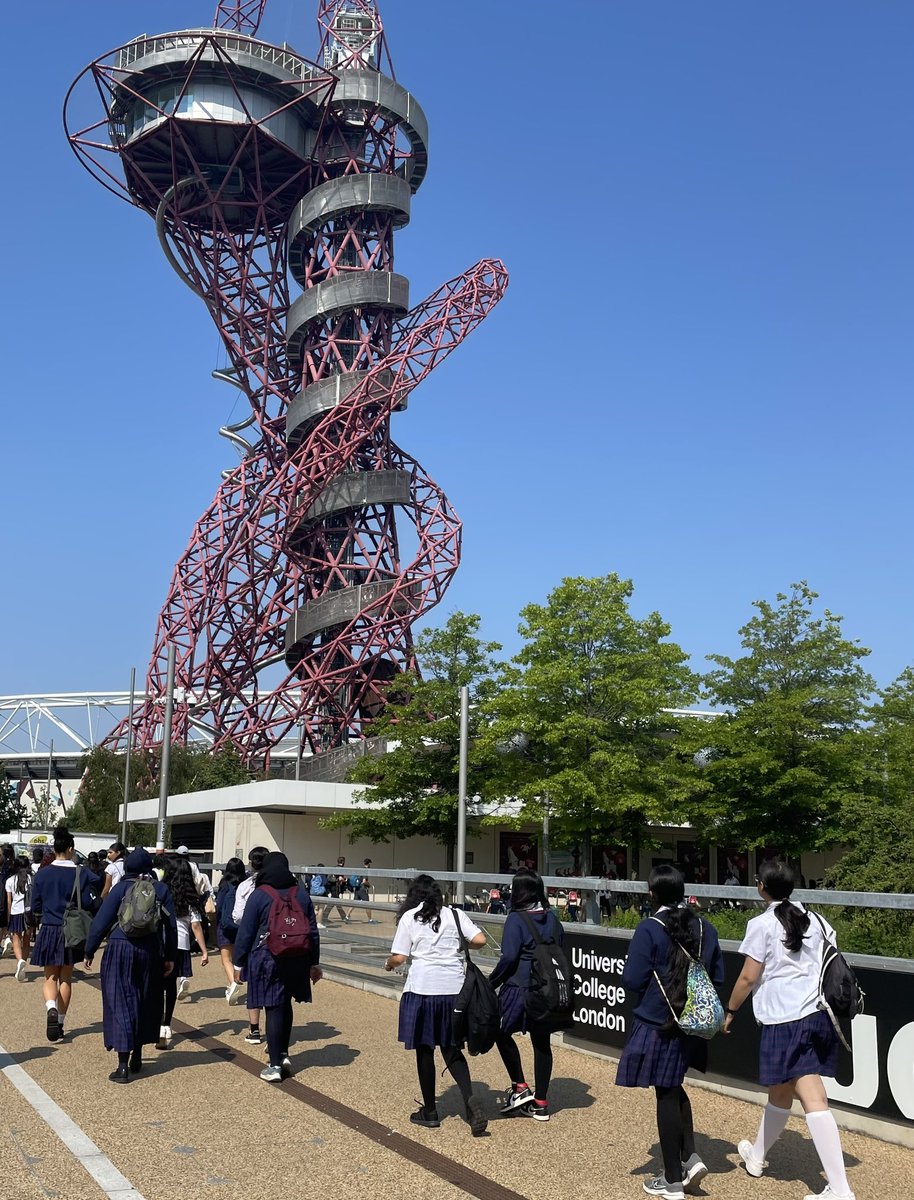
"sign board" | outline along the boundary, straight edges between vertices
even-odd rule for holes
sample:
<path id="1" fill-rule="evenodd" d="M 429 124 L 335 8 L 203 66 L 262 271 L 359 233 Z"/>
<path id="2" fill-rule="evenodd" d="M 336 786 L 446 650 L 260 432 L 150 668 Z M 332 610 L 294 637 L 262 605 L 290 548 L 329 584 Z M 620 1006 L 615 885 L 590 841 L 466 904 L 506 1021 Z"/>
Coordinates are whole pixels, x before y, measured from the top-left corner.
<path id="1" fill-rule="evenodd" d="M 896 1120 L 914 1118 L 914 973 L 855 966 L 855 971 L 866 996 L 866 1012 L 854 1020 L 852 1028 L 852 1054 L 842 1050 L 837 1079 L 825 1081 L 830 1098 L 845 1107 Z M 572 969 L 575 1000 L 575 1025 L 567 1031 L 571 1036 L 622 1050 L 632 1024 L 633 999 L 628 999 L 620 982 L 628 950 L 629 938 L 590 934 L 566 924 L 566 945 Z M 710 1044 L 709 1072 L 757 1087 L 758 1031 L 748 1001 L 735 1020 L 731 1035 L 716 1037 Z M 742 965 L 742 956 L 733 951 L 724 951 L 727 974 L 722 994 L 725 1001 Z"/>

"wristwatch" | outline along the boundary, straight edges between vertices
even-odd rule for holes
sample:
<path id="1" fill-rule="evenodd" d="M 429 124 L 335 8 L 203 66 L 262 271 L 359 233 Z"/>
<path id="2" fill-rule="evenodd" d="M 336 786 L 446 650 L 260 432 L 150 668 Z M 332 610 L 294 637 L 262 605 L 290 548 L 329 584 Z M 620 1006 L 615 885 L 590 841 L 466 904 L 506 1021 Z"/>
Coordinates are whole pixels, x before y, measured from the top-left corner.
<path id="1" fill-rule="evenodd" d="M 724 1011 L 726 1015 L 735 1017 L 739 1010 L 734 1010 L 730 1008 L 725 1008 Z"/>

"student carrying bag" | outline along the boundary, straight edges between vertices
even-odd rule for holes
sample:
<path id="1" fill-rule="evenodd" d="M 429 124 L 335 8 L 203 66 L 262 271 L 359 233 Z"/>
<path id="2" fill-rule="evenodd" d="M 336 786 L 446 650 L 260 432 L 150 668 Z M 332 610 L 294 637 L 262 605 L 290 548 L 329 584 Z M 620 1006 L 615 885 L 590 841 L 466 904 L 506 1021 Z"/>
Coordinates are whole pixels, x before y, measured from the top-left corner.
<path id="1" fill-rule="evenodd" d="M 818 1008 L 827 1014 L 841 1043 L 849 1052 L 852 1048 L 841 1025 L 842 1020 L 849 1022 L 864 1011 L 865 995 L 853 970 L 838 949 L 835 943 L 830 940 L 824 923 L 817 913 L 808 910 L 820 925 L 823 941 L 820 971 Z"/>
<path id="2" fill-rule="evenodd" d="M 520 914 L 524 919 L 534 940 L 534 951 L 525 1005 L 528 1018 L 542 1028 L 557 1030 L 569 1027 L 574 1021 L 574 1001 L 571 984 L 572 976 L 567 956 L 555 937 L 543 937 L 528 912 L 520 910 Z M 552 913 L 553 923 L 559 919 Z"/>
<path id="3" fill-rule="evenodd" d="M 462 929 L 458 910 L 452 906 L 461 949 L 465 956 L 466 966 L 464 983 L 456 1000 L 452 1016 L 452 1035 L 456 1045 L 465 1045 L 471 1056 L 487 1053 L 493 1047 L 500 1028 L 500 1010 L 496 992 L 488 978 L 471 959 L 469 945 Z"/>
<path id="4" fill-rule="evenodd" d="M 74 872 L 75 876 L 73 890 L 69 901 L 63 915 L 63 930 L 65 947 L 71 951 L 83 946 L 87 940 L 92 921 L 92 914 L 82 907 L 81 899 L 80 876 L 81 868 L 77 865 Z"/>
<path id="5" fill-rule="evenodd" d="M 704 965 L 699 958 L 695 958 L 678 943 L 680 949 L 689 959 L 686 983 L 686 999 L 681 1013 L 677 1014 L 671 1003 L 656 971 L 652 973 L 666 1001 L 676 1025 L 683 1034 L 710 1040 L 724 1027 L 725 1013 L 716 989 Z M 700 957 L 704 926 L 700 926 L 699 937 L 699 955 Z M 664 922 L 656 917 L 650 917 L 656 921 L 666 930 Z"/>

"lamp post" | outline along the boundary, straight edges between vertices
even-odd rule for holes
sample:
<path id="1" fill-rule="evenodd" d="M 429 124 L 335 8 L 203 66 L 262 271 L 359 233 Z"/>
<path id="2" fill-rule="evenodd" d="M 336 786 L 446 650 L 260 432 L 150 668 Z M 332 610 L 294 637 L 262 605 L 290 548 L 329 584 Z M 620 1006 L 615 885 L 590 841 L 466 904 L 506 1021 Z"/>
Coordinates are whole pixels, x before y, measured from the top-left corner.
<path id="1" fill-rule="evenodd" d="M 130 681 L 130 695 L 128 715 L 126 755 L 123 802 L 121 828 L 121 843 L 126 846 L 127 840 L 127 809 L 129 793 L 131 772 L 131 762 L 133 735 L 132 713 L 135 701 L 135 683 L 136 669 L 132 666 Z"/>
<path id="2" fill-rule="evenodd" d="M 174 695 L 174 683 L 176 648 L 174 643 L 169 643 L 168 650 L 165 704 L 161 763 L 160 768 L 160 782 L 156 850 L 165 850 L 165 837 L 170 766 L 170 756 Z"/>
<path id="3" fill-rule="evenodd" d="M 468 765 L 469 710 L 469 690 L 467 686 L 461 686 L 460 692 L 459 750 L 458 769 L 458 803 L 456 856 L 458 873 L 464 873 L 466 862 L 467 781 Z M 457 882 L 456 891 L 456 904 L 462 907 L 465 901 L 465 884 L 462 879 Z"/>

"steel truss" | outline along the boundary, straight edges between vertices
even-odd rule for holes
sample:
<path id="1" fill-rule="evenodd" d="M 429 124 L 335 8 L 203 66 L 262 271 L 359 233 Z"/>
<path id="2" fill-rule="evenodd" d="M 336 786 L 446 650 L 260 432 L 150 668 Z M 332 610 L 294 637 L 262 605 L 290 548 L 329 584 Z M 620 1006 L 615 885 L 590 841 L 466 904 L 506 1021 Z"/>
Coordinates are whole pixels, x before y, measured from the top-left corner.
<path id="1" fill-rule="evenodd" d="M 508 284 L 502 263 L 486 259 L 409 309 L 407 281 L 393 272 L 393 231 L 408 221 L 409 197 L 425 176 L 427 134 L 416 101 L 376 65 L 387 53 L 382 24 L 373 0 L 322 0 L 319 10 L 322 68 L 289 51 L 241 35 L 256 30 L 264 4 L 219 4 L 216 29 L 139 39 L 91 64 L 70 90 L 66 120 L 86 84 L 102 99 L 102 117 L 67 132 L 75 152 L 99 180 L 154 216 L 163 251 L 184 281 L 207 304 L 231 363 L 220 375 L 242 391 L 251 405 L 251 417 L 223 430 L 245 456 L 224 478 L 176 566 L 160 618 L 143 701 L 132 717 L 137 747 L 158 743 L 168 643 L 177 646 L 175 737 L 202 731 L 217 746 L 233 744 L 247 761 L 264 760 L 291 730 L 302 729 L 306 751 L 318 754 L 367 735 L 391 678 L 413 665 L 410 626 L 440 600 L 459 562 L 461 526 L 446 497 L 417 462 L 391 439 L 390 422 L 415 387 L 489 314 Z M 261 689 L 258 673 L 280 664 L 279 684 Z M 406 515 L 411 552 L 405 554 L 396 521 Z M 290 304 L 288 267 L 304 292 Z"/>

